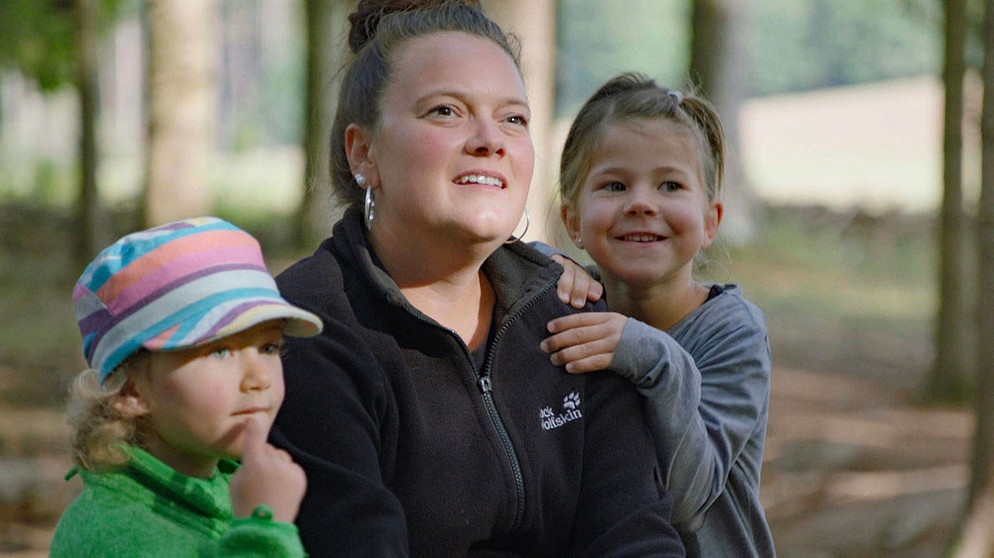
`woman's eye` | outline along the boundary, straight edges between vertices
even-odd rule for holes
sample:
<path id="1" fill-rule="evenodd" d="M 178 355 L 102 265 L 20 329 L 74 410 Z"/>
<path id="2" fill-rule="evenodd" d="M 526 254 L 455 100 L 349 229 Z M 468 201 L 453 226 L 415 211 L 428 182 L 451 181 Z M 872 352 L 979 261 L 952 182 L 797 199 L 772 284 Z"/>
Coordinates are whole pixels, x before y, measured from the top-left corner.
<path id="1" fill-rule="evenodd" d="M 527 127 L 528 125 L 528 119 L 523 115 L 519 114 L 515 114 L 508 117 L 506 121 L 510 123 Z"/>
<path id="2" fill-rule="evenodd" d="M 230 348 L 226 347 L 216 347 L 210 353 L 213 358 L 220 360 L 224 359 L 230 356 L 231 352 Z"/>
<path id="3" fill-rule="evenodd" d="M 440 105 L 430 110 L 428 114 L 437 116 L 448 117 L 455 115 L 455 111 L 453 107 L 448 105 Z"/>

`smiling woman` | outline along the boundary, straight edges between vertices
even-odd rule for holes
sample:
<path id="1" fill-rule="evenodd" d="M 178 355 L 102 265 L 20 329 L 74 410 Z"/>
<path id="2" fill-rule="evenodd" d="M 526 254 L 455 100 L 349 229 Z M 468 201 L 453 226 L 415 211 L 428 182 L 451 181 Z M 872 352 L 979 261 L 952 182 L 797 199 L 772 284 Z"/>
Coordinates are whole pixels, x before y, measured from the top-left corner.
<path id="1" fill-rule="evenodd" d="M 670 500 L 661 486 L 635 389 L 611 375 L 572 376 L 553 365 L 539 347 L 546 321 L 575 311 L 559 302 L 555 287 L 562 268 L 510 237 L 524 209 L 535 160 L 528 124 L 531 114 L 515 50 L 504 33 L 471 2 L 439 0 L 362 1 L 351 18 L 353 59 L 345 71 L 332 138 L 334 188 L 349 209 L 317 251 L 277 277 L 283 293 L 325 319 L 326 333 L 307 342 L 288 341 L 285 359 L 287 396 L 271 438 L 305 466 L 310 484 L 297 521 L 307 550 L 314 556 L 632 555 L 683 556 L 682 546 L 668 519 Z"/>
<path id="2" fill-rule="evenodd" d="M 425 276 L 445 276 L 450 270 L 435 267 L 437 261 L 450 261 L 455 252 L 470 249 L 478 262 L 464 267 L 458 282 L 476 282 L 476 271 L 483 259 L 510 236 L 523 211 L 534 164 L 534 153 L 527 125 L 529 112 L 525 89 L 512 57 L 490 40 L 459 32 L 441 32 L 414 39 L 396 56 L 392 81 L 383 91 L 379 121 L 370 125 L 350 124 L 345 131 L 346 152 L 353 174 L 364 176 L 367 195 L 375 200 L 377 221 L 369 226 L 369 241 L 402 291 L 417 306 L 443 323 L 459 316 L 469 316 L 475 322 L 478 293 L 466 292 L 467 297 L 445 300 L 443 304 L 433 304 L 431 292 L 425 292 Z M 477 332 L 472 322 L 456 330 L 471 338 Z M 479 67 L 493 68 L 480 74 Z"/>

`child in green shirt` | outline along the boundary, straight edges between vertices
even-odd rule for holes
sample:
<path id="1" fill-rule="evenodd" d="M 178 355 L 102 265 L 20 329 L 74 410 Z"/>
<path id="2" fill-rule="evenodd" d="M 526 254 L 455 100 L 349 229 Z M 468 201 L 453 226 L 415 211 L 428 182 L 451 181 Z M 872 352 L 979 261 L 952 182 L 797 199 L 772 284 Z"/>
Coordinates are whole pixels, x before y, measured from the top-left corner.
<path id="1" fill-rule="evenodd" d="M 218 218 L 206 217 L 177 222 L 128 235 L 99 254 L 77 281 L 73 297 L 89 370 L 82 372 L 72 386 L 69 408 L 74 458 L 85 488 L 59 519 L 50 556 L 305 556 L 294 521 L 306 487 L 305 473 L 285 452 L 266 443 L 268 431 L 284 398 L 281 352 L 284 335 L 312 336 L 323 328 L 319 318 L 284 301 L 264 262 L 258 242 L 249 234 Z"/>

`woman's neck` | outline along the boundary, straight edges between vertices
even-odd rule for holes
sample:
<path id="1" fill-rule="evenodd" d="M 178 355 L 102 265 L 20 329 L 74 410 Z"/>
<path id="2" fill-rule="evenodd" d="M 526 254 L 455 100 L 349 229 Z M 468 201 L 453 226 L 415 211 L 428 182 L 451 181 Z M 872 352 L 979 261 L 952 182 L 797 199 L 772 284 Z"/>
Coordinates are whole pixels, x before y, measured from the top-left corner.
<path id="1" fill-rule="evenodd" d="M 486 342 L 495 301 L 494 291 L 482 270 L 482 264 L 497 247 L 484 245 L 470 246 L 445 246 L 440 243 L 423 243 L 419 246 L 411 240 L 403 244 L 374 237 L 370 239 L 378 257 L 403 294 L 413 306 L 442 325 L 456 332 L 472 350 Z"/>
<path id="2" fill-rule="evenodd" d="M 478 271 L 475 275 L 477 279 L 466 284 L 455 283 L 447 280 L 416 287 L 401 288 L 402 292 L 411 304 L 442 325 L 454 331 L 472 351 L 486 343 L 496 298 L 492 286 L 482 271 Z"/>

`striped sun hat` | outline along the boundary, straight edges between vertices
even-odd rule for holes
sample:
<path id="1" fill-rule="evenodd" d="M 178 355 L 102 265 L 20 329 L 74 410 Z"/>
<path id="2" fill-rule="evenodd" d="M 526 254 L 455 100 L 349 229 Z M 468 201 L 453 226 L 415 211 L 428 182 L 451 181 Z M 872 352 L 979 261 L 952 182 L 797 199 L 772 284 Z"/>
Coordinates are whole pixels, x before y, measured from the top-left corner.
<path id="1" fill-rule="evenodd" d="M 230 223 L 213 216 L 179 221 L 128 235 L 100 253 L 79 278 L 73 292 L 74 306 L 83 341 L 83 351 L 88 364 L 98 371 L 101 383 L 117 367 L 140 348 L 155 350 L 176 350 L 204 344 L 245 330 L 268 320 L 284 319 L 284 333 L 295 336 L 311 336 L 321 332 L 322 323 L 318 317 L 287 302 L 280 294 L 263 258 L 260 246 L 254 237 Z"/>

